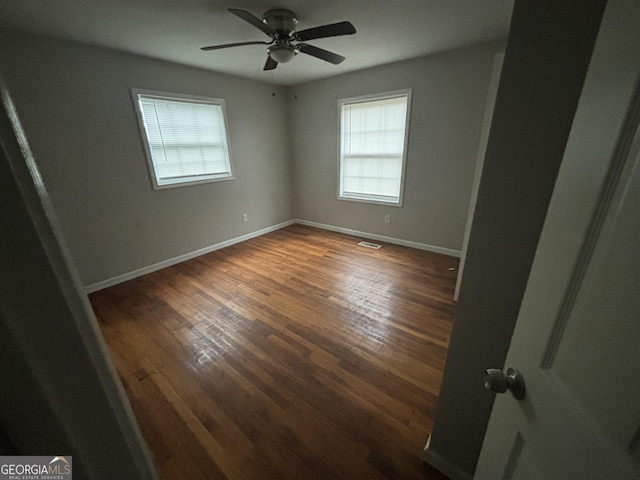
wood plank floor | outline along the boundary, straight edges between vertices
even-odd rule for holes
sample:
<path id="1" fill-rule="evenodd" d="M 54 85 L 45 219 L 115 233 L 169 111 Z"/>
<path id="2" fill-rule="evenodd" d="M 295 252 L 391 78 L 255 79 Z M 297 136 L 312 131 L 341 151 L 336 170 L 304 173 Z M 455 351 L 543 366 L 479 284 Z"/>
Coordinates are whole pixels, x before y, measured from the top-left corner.
<path id="1" fill-rule="evenodd" d="M 385 243 L 380 251 L 357 246 L 358 238 L 298 225 L 293 226 L 238 244 L 92 294 L 91 301 L 139 423 L 162 479 L 442 479 L 446 478 L 420 461 L 422 450 L 432 427 L 455 305 L 452 299 L 458 259 Z"/>

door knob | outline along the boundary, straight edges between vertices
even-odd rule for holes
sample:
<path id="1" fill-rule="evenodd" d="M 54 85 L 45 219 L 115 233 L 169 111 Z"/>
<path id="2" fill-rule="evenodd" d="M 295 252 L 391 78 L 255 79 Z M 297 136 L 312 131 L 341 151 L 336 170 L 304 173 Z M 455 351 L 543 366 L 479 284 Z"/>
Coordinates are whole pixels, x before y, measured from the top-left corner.
<path id="1" fill-rule="evenodd" d="M 519 371 L 513 368 L 508 368 L 505 375 L 501 369 L 485 369 L 484 384 L 486 389 L 499 393 L 504 393 L 510 389 L 515 399 L 523 399 L 525 395 L 525 385 L 523 376 L 521 375 Z"/>

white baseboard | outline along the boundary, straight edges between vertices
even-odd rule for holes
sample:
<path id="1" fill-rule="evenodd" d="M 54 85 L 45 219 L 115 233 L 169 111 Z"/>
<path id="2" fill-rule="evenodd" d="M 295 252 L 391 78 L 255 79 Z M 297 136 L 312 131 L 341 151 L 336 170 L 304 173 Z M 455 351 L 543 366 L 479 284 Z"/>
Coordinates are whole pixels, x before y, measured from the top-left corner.
<path id="1" fill-rule="evenodd" d="M 88 294 L 132 279 L 182 262 L 268 233 L 278 230 L 297 223 L 322 229 L 385 242 L 456 257 L 460 257 L 460 251 L 376 234 L 339 227 L 300 219 L 294 219 L 259 230 L 191 252 L 168 259 L 151 265 L 86 286 L 85 289 Z"/>
<path id="2" fill-rule="evenodd" d="M 462 470 L 430 449 L 431 436 L 428 437 L 427 443 L 423 452 L 423 460 L 430 465 L 447 476 L 452 480 L 472 480 L 472 475 Z"/>
<path id="3" fill-rule="evenodd" d="M 191 252 L 181 255 L 114 277 L 86 286 L 85 289 L 88 294 L 141 276 L 185 261 L 250 239 L 281 229 L 296 223 L 295 219 L 288 221 L 259 230 Z"/>
<path id="4" fill-rule="evenodd" d="M 324 224 L 300 219 L 296 219 L 295 222 L 300 224 L 360 237 L 381 241 L 388 243 L 399 245 L 446 255 L 460 258 L 461 254 L 461 251 L 442 247 L 425 244 L 417 242 L 390 237 L 382 235 L 359 231 L 351 229 Z"/>

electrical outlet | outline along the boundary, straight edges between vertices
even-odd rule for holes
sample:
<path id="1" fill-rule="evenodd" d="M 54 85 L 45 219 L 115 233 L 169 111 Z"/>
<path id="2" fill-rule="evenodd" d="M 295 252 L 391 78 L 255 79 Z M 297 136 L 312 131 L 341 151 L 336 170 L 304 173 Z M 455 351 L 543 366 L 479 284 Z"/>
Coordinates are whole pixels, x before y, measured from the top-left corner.
<path id="1" fill-rule="evenodd" d="M 244 213 L 243 212 L 242 217 L 243 222 L 247 222 L 248 220 L 248 214 Z"/>
<path id="2" fill-rule="evenodd" d="M 390 215 L 388 214 L 387 213 L 384 217 L 384 222 L 386 223 L 390 223 Z"/>

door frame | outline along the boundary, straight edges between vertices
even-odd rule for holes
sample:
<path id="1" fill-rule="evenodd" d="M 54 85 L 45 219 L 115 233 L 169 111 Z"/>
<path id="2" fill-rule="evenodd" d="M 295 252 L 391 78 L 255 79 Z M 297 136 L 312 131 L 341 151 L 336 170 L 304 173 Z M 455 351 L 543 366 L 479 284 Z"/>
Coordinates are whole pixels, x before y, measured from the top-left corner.
<path id="1" fill-rule="evenodd" d="M 67 249 L 50 200 L 6 84 L 0 76 L 0 166 L 6 174 L 2 180 L 3 191 L 0 215 L 4 233 L 0 237 L 0 252 L 11 252 L 1 261 L 0 320 L 5 368 L 0 377 L 6 390 L 0 397 L 0 404 L 5 412 L 1 419 L 6 438 L 18 453 L 61 454 L 72 455 L 77 474 L 97 479 L 108 478 L 158 479 L 151 456 L 138 427 L 129 402 L 109 356 L 107 347 Z"/>
<path id="2" fill-rule="evenodd" d="M 499 84 L 505 52 L 501 51 L 494 55 L 490 81 L 486 101 L 484 114 L 479 143 L 469 204 L 458 271 L 454 293 L 454 301 L 458 300 L 471 230 L 478 194 L 491 125 Z"/>

